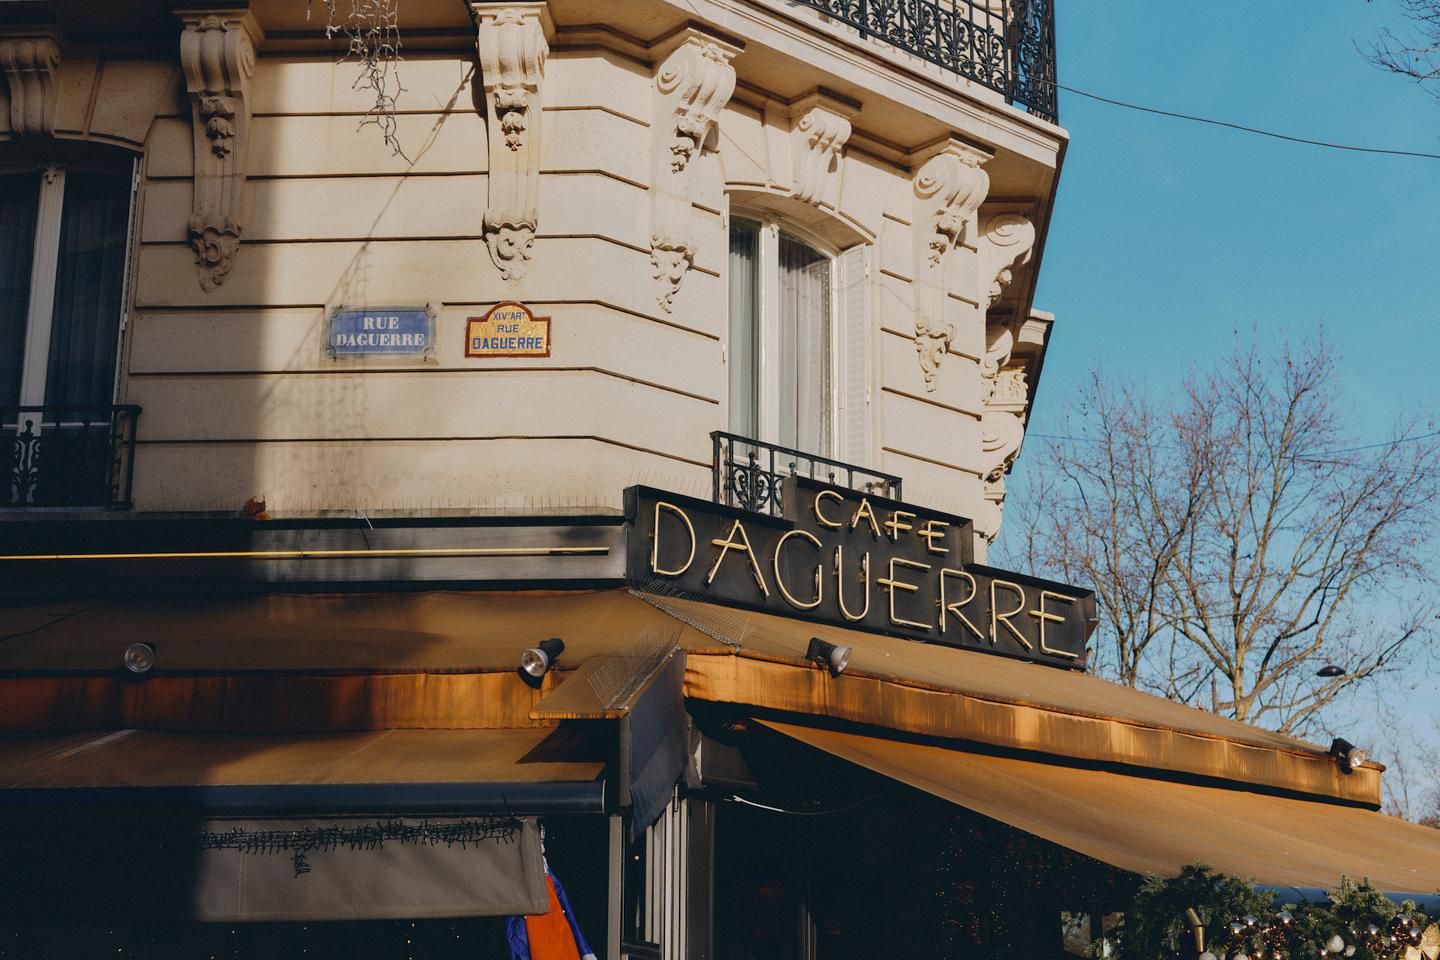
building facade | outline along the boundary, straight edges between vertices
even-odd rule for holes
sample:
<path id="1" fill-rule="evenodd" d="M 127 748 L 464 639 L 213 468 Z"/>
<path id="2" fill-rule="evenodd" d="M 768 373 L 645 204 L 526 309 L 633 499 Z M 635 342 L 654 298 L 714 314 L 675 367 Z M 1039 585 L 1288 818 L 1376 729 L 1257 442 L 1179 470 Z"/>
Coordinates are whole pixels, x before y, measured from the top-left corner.
<path id="1" fill-rule="evenodd" d="M 1052 53 L 1044 4 L 919 3 L 917 16 L 945 15 L 945 31 L 908 50 L 894 39 L 912 28 L 877 4 L 873 34 L 846 23 L 847 4 L 464 4 L 447 0 L 406 4 L 392 146 L 366 118 L 376 99 L 302 4 L 279 0 L 224 8 L 141 4 L 43 16 L 46 4 L 12 4 L 41 20 L 6 39 L 10 100 L 0 115 L 17 222 L 43 208 L 38 233 L 14 228 L 6 335 L 26 359 L 6 371 L 5 404 L 132 404 L 136 447 L 118 498 L 144 513 L 231 510 L 259 495 L 275 516 L 441 509 L 526 513 L 553 504 L 617 511 L 621 488 L 639 480 L 700 495 L 709 491 L 712 431 L 727 431 L 904 477 L 910 499 L 976 519 L 982 546 L 998 529 L 1005 471 L 1017 453 L 1051 320 L 1031 303 L 1065 135 L 1053 122 Z M 425 353 L 328 352 L 328 320 L 337 310 L 431 308 L 434 339 Z M 551 318 L 548 356 L 467 355 L 466 321 L 505 300 Z M 92 205 L 102 296 L 79 304 L 64 299 L 74 276 L 63 208 L 81 217 L 77 203 Z M 44 321 L 56 282 L 62 289 L 48 349 Z M 1037 52 L 1019 62 L 1022 29 Z"/>
<path id="2" fill-rule="evenodd" d="M 1057 124 L 1053 16 L 1048 0 L 420 0 L 366 3 L 2 0 L 0 15 L 0 566 L 0 803 L 5 806 L 6 955 L 502 956 L 507 948 L 546 960 L 571 919 L 605 959 L 1056 954 L 1123 902 L 1139 875 L 1202 860 L 1276 884 L 1318 888 L 1361 870 L 1402 893 L 1440 886 L 1424 837 L 1378 815 L 1380 766 L 1347 767 L 1321 748 L 1119 689 L 1083 673 L 1095 602 L 1089 590 L 987 565 L 1054 322 L 1032 302 L 1067 136 Z M 1300 827 L 1325 831 L 1324 852 L 1284 846 Z M 1227 821 L 1219 838 L 1174 823 Z"/>

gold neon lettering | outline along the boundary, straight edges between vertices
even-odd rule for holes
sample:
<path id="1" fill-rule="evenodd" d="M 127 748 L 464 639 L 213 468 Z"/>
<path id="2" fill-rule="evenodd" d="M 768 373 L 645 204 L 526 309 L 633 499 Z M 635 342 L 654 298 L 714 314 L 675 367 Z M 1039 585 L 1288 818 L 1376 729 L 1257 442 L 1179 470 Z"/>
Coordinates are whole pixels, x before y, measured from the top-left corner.
<path id="1" fill-rule="evenodd" d="M 1039 622 L 1039 642 L 1042 652 L 1069 658 L 1077 658 L 1077 653 L 1049 647 L 1046 641 L 1046 622 L 1065 623 L 1066 617 L 1047 612 L 1045 608 L 1045 602 L 1047 598 L 1063 602 L 1071 605 L 1075 602 L 1074 598 L 1069 597 L 1049 591 L 1042 590 L 1040 594 L 1039 609 L 1028 611 L 1029 615 L 1036 618 Z"/>
<path id="2" fill-rule="evenodd" d="M 671 503 L 657 501 L 654 510 L 654 527 L 652 537 L 651 569 L 653 573 L 664 576 L 678 576 L 683 574 L 689 569 L 695 557 L 697 542 L 696 534 L 693 525 L 684 511 Z M 675 569 L 662 569 L 659 564 L 661 517 L 662 510 L 672 513 L 680 518 L 688 532 L 689 542 L 689 554 L 684 564 Z"/>
<path id="3" fill-rule="evenodd" d="M 825 498 L 830 498 L 843 503 L 843 498 L 834 490 L 822 490 L 817 493 L 812 505 L 813 512 L 818 522 L 823 526 L 834 529 L 839 529 L 843 527 L 843 522 L 833 520 L 825 515 L 821 508 L 821 501 Z"/>
<path id="4" fill-rule="evenodd" d="M 726 539 L 712 539 L 712 545 L 720 548 L 720 552 L 709 572 L 706 581 L 707 586 L 712 583 L 721 565 L 731 550 L 741 550 L 746 554 L 752 574 L 765 597 L 769 598 L 769 591 L 751 544 L 740 520 L 736 519 Z M 740 539 L 736 540 L 737 533 Z"/>
<path id="5" fill-rule="evenodd" d="M 931 565 L 893 557 L 889 561 L 889 579 L 878 579 L 877 583 L 887 590 L 889 602 L 889 617 L 891 623 L 913 627 L 928 631 L 932 625 L 908 620 L 898 616 L 895 611 L 896 592 L 902 591 L 913 593 L 918 590 L 918 585 L 898 580 L 896 576 L 896 565 L 925 571 L 931 569 Z"/>
<path id="6" fill-rule="evenodd" d="M 868 552 L 863 555 L 861 567 L 863 576 L 864 607 L 858 615 L 850 612 L 845 603 L 842 574 L 843 568 L 843 546 L 836 546 L 835 551 L 835 564 L 834 571 L 837 587 L 836 592 L 840 610 L 845 619 L 853 622 L 863 620 L 868 614 L 870 603 L 870 556 Z"/>
<path id="7" fill-rule="evenodd" d="M 1023 611 L 1025 607 L 1025 597 L 1023 589 L 1020 585 L 996 578 L 990 585 L 991 630 L 990 637 L 992 645 L 998 642 L 998 628 L 1003 624 L 1013 637 L 1028 649 L 1033 649 L 1033 646 L 1011 622 L 1009 618 Z M 1011 591 L 1018 598 L 1016 608 L 1003 614 L 998 612 L 997 587 Z"/>
<path id="8" fill-rule="evenodd" d="M 875 537 L 880 538 L 880 528 L 873 509 L 867 498 L 862 498 L 861 504 L 852 518 L 850 526 L 852 530 L 856 528 L 862 516 L 867 519 Z"/>
<path id="9" fill-rule="evenodd" d="M 818 551 L 823 548 L 819 539 L 807 531 L 796 529 L 787 532 L 779 538 L 775 548 L 773 559 L 773 571 L 778 589 L 786 601 L 798 609 L 807 610 L 819 606 L 823 598 L 823 566 L 818 562 L 814 572 L 814 600 L 809 602 L 799 601 L 790 593 L 784 581 L 781 569 L 781 553 L 784 546 L 791 537 L 801 537 L 809 541 Z"/>
<path id="10" fill-rule="evenodd" d="M 949 552 L 945 547 L 936 548 L 936 541 L 943 541 L 946 535 L 945 530 L 951 525 L 947 522 L 932 519 L 925 522 L 917 531 L 917 536 L 926 541 L 927 552 L 943 555 Z"/>
<path id="11" fill-rule="evenodd" d="M 940 572 L 940 610 L 939 627 L 942 634 L 946 631 L 947 614 L 955 616 L 967 628 L 972 632 L 977 640 L 985 640 L 985 634 L 963 613 L 963 608 L 975 599 L 978 589 L 974 576 L 965 571 L 943 568 Z M 968 585 L 969 591 L 963 600 L 948 602 L 947 598 L 946 581 L 947 576 L 961 579 Z"/>
<path id="12" fill-rule="evenodd" d="M 911 524 L 904 522 L 901 518 L 912 520 L 916 519 L 916 514 L 906 511 L 897 510 L 892 512 L 883 525 L 889 531 L 892 541 L 898 541 L 899 535 L 902 531 L 907 532 L 914 529 Z"/>

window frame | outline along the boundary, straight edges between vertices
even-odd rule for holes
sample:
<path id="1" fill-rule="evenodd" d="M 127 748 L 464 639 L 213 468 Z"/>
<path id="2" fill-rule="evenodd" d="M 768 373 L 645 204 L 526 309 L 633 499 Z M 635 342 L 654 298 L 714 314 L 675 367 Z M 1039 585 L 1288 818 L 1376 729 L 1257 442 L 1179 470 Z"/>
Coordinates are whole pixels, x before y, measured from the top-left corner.
<path id="1" fill-rule="evenodd" d="M 828 315 L 825 319 L 828 342 L 830 389 L 825 405 L 829 424 L 829 448 L 802 452 L 834 459 L 843 447 L 839 396 L 843 373 L 839 338 L 842 332 L 840 321 L 840 261 L 843 250 L 811 229 L 769 209 L 737 204 L 728 209 L 724 224 L 727 241 L 736 218 L 759 224 L 757 251 L 757 334 L 756 394 L 758 435 L 752 439 L 779 445 L 782 377 L 781 285 L 779 248 L 782 231 L 812 248 L 827 260 L 829 292 Z M 723 351 L 726 374 L 722 383 L 722 408 L 727 431 L 736 432 L 731 416 L 729 365 L 732 361 L 731 342 L 731 317 L 728 290 L 729 261 L 726 257 L 726 304 Z"/>
<path id="2" fill-rule="evenodd" d="M 130 181 L 124 247 L 124 264 L 118 308 L 115 354 L 109 393 L 111 405 L 119 401 L 122 367 L 130 318 L 130 301 L 136 255 L 141 178 L 141 157 L 128 151 L 107 152 L 103 157 L 65 156 L 63 150 L 59 155 L 36 160 L 0 160 L 0 176 L 31 173 L 38 175 L 39 187 L 28 302 L 26 307 L 23 355 L 16 405 L 22 407 L 46 407 L 46 392 L 54 319 L 67 173 L 84 171 L 128 177 Z"/>

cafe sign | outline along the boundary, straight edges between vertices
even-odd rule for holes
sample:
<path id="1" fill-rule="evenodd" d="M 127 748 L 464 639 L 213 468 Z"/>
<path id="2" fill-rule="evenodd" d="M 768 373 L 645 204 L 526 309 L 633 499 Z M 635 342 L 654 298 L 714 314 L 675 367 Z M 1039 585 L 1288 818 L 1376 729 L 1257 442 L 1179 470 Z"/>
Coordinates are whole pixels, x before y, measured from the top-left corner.
<path id="1" fill-rule="evenodd" d="M 550 357 L 550 318 L 537 318 L 528 307 L 517 302 L 504 302 L 493 307 L 482 316 L 469 318 L 467 322 L 465 356 L 470 358 L 515 357 Z"/>
<path id="2" fill-rule="evenodd" d="M 968 648 L 1083 670 L 1086 640 L 1095 621 L 1094 592 L 974 563 L 972 521 L 897 501 L 797 477 L 787 478 L 780 494 L 787 516 L 772 517 L 641 486 L 626 489 L 627 579 L 633 585 L 702 600 L 945 645 Z"/>

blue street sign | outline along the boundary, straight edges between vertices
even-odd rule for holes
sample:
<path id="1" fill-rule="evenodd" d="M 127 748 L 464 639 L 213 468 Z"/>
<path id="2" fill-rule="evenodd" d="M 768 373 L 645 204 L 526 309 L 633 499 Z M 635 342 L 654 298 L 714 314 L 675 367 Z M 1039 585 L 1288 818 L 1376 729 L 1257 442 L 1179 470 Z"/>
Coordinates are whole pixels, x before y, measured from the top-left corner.
<path id="1" fill-rule="evenodd" d="M 329 356 L 393 355 L 421 357 L 430 354 L 433 348 L 433 313 L 426 308 L 380 308 L 365 310 L 341 310 L 332 314 L 328 325 L 326 348 Z"/>

